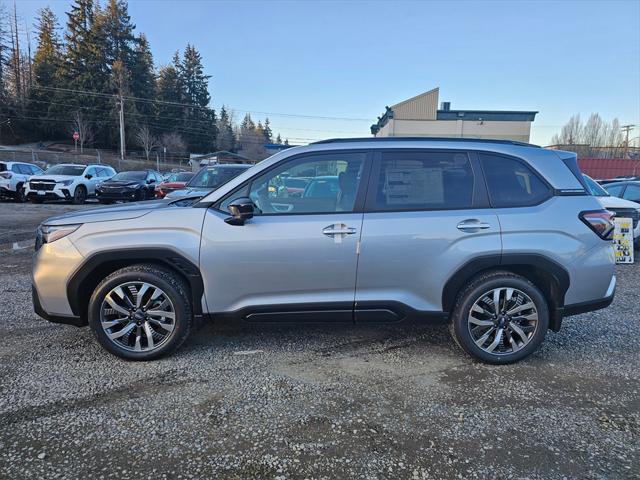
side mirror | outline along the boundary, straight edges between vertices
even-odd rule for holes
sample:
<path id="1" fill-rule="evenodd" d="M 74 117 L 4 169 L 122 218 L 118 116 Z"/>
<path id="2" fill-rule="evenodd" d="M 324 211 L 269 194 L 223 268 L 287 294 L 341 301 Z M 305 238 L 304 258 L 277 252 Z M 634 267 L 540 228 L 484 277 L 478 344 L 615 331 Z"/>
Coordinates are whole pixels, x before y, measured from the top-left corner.
<path id="1" fill-rule="evenodd" d="M 156 181 L 156 180 L 152 178 L 148 180 L 147 183 L 150 184 L 155 183 Z"/>
<path id="2" fill-rule="evenodd" d="M 246 221 L 254 216 L 254 205 L 252 200 L 247 197 L 241 197 L 232 202 L 228 207 L 228 208 L 232 216 L 228 217 L 224 220 L 228 225 L 240 226 L 244 225 Z"/>
<path id="3" fill-rule="evenodd" d="M 87 179 L 91 179 L 93 176 L 90 174 L 86 174 L 85 177 Z"/>

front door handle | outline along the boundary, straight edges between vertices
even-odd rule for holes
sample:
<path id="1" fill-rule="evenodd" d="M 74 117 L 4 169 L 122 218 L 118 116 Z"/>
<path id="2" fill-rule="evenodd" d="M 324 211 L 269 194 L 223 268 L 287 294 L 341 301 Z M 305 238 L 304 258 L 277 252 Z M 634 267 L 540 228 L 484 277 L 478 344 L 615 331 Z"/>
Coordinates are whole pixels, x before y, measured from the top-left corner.
<path id="1" fill-rule="evenodd" d="M 335 224 L 325 227 L 322 231 L 323 234 L 328 236 L 341 235 L 350 235 L 356 233 L 356 228 L 350 227 L 344 224 L 340 223 L 339 224 Z"/>
<path id="2" fill-rule="evenodd" d="M 482 222 L 476 219 L 469 219 L 458 223 L 457 228 L 462 231 L 468 232 L 472 232 L 485 229 L 488 229 L 492 226 L 488 223 Z"/>

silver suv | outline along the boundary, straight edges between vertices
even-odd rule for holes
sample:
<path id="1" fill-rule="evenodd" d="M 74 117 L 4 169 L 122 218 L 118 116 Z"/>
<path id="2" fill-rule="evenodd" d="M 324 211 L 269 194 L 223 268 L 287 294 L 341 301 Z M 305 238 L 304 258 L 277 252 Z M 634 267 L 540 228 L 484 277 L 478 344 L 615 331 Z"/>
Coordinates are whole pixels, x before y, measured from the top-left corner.
<path id="1" fill-rule="evenodd" d="M 198 319 L 232 317 L 255 323 L 323 321 L 357 323 L 396 322 L 405 319 L 448 319 L 454 339 L 469 355 L 489 363 L 510 363 L 530 355 L 543 340 L 548 329 L 558 331 L 563 317 L 606 307 L 612 302 L 616 284 L 612 244 L 612 216 L 588 193 L 573 153 L 549 150 L 518 142 L 450 139 L 387 138 L 331 140 L 285 150 L 261 162 L 200 199 L 183 198 L 76 212 L 47 220 L 38 229 L 33 277 L 35 311 L 46 320 L 80 326 L 89 325 L 102 345 L 117 356 L 135 360 L 155 359 L 180 347 Z"/>

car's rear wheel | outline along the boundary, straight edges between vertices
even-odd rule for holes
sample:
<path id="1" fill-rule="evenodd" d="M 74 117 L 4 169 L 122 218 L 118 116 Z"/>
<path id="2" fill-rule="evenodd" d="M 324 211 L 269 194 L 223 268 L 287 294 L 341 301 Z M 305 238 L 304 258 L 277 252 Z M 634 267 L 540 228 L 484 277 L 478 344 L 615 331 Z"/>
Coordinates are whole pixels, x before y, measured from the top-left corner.
<path id="1" fill-rule="evenodd" d="M 74 192 L 73 201 L 74 204 L 84 204 L 86 200 L 87 196 L 87 190 L 85 186 L 83 185 L 79 185 L 75 188 Z"/>
<path id="2" fill-rule="evenodd" d="M 486 363 L 499 364 L 513 363 L 526 357 L 536 350 L 545 337 L 549 322 L 549 314 L 547 302 L 544 296 L 535 285 L 523 277 L 509 272 L 491 272 L 482 275 L 470 282 L 459 295 L 452 314 L 451 332 L 457 343 L 470 355 Z"/>
<path id="3" fill-rule="evenodd" d="M 176 274 L 154 265 L 140 264 L 118 270 L 103 280 L 93 293 L 89 305 L 89 325 L 102 346 L 115 355 L 130 360 L 152 360 L 168 354 L 177 349 L 186 339 L 192 327 L 192 316 L 187 284 Z"/>

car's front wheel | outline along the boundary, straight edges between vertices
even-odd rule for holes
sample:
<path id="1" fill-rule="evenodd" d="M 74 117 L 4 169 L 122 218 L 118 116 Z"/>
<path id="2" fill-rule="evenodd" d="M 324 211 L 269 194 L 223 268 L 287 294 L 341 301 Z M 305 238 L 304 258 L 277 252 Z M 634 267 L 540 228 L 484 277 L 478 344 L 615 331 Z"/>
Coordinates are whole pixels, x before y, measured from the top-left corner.
<path id="1" fill-rule="evenodd" d="M 87 196 L 87 190 L 85 186 L 83 185 L 79 185 L 74 189 L 73 202 L 75 204 L 84 204 L 86 200 Z"/>
<path id="2" fill-rule="evenodd" d="M 535 285 L 523 277 L 509 272 L 490 272 L 481 275 L 469 283 L 459 295 L 452 313 L 451 332 L 457 343 L 470 355 L 486 363 L 499 364 L 513 363 L 526 357 L 536 350 L 545 337 L 549 322 L 549 312 L 546 298 Z"/>
<path id="3" fill-rule="evenodd" d="M 131 360 L 152 360 L 168 354 L 177 349 L 186 339 L 192 327 L 192 314 L 187 285 L 178 275 L 155 265 L 139 264 L 116 271 L 103 280 L 94 291 L 89 304 L 89 324 L 100 344 L 110 352 L 120 357 Z"/>

